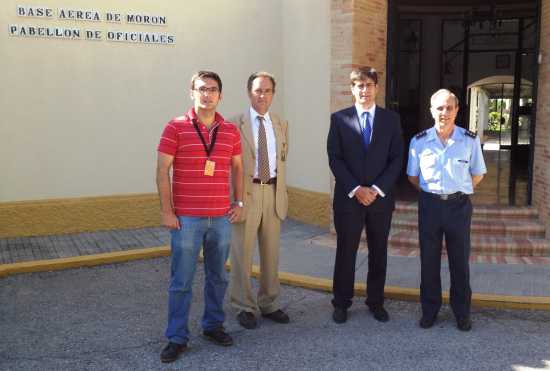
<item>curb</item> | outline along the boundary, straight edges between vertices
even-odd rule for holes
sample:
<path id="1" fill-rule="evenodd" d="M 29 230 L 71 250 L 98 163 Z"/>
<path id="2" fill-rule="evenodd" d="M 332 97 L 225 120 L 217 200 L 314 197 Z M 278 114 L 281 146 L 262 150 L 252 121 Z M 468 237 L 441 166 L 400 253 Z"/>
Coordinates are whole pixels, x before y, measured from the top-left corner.
<path id="1" fill-rule="evenodd" d="M 143 248 L 131 250 L 71 257 L 64 258 L 41 260 L 0 265 L 0 278 L 6 277 L 13 274 L 54 271 L 61 270 L 84 267 L 89 267 L 106 264 L 119 263 L 137 260 L 155 258 L 170 255 L 170 248 L 166 246 L 159 246 L 161 247 Z"/>
<path id="2" fill-rule="evenodd" d="M 0 265 L 0 278 L 16 274 L 54 271 L 109 264 L 162 257 L 171 255 L 169 245 L 149 248 L 144 248 L 122 251 L 64 258 L 32 261 Z M 472 298 L 472 306 L 477 307 L 499 309 L 522 309 L 550 311 L 550 297 L 532 296 L 520 296 L 481 294 L 473 293 Z M 332 280 L 328 279 L 285 272 L 279 272 L 280 283 L 284 284 L 319 291 L 332 292 Z M 394 286 L 385 286 L 385 298 L 419 302 L 419 288 L 406 288 Z M 366 284 L 356 283 L 354 290 L 356 296 L 363 296 L 366 291 Z M 260 273 L 259 266 L 253 265 L 252 276 L 257 278 Z M 443 294 L 443 303 L 448 303 L 450 294 L 446 290 Z M 231 267 L 227 262 L 226 266 L 229 271 Z"/>

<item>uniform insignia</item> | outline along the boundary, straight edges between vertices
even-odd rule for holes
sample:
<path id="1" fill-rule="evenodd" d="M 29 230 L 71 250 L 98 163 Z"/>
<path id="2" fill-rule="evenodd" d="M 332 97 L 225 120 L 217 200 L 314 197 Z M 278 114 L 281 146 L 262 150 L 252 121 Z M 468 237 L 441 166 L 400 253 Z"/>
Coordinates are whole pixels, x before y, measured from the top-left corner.
<path id="1" fill-rule="evenodd" d="M 419 139 L 427 135 L 427 130 L 425 130 L 415 135 L 415 138 L 418 139 Z"/>
<path id="2" fill-rule="evenodd" d="M 470 137 L 472 138 L 476 138 L 477 134 L 477 132 L 473 132 L 469 130 L 465 129 L 464 133 L 465 135 Z"/>

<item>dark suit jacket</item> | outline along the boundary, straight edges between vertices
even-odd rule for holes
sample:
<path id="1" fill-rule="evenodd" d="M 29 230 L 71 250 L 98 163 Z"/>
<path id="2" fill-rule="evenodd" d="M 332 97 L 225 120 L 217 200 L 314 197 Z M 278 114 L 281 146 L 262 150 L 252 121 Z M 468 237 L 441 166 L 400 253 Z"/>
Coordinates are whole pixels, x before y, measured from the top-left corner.
<path id="1" fill-rule="evenodd" d="M 393 188 L 401 173 L 404 149 L 399 114 L 376 106 L 372 136 L 368 150 L 364 149 L 359 119 L 356 108 L 352 106 L 332 114 L 329 135 L 328 133 L 327 148 L 330 168 L 335 177 L 335 184 L 333 208 L 335 213 L 340 212 L 361 212 L 363 207 L 355 197 L 349 199 L 348 195 L 357 185 L 370 186 L 374 184 L 384 192 L 386 197 L 378 197 L 368 208 L 381 211 L 386 210 L 393 211 L 395 204 L 392 193 Z"/>

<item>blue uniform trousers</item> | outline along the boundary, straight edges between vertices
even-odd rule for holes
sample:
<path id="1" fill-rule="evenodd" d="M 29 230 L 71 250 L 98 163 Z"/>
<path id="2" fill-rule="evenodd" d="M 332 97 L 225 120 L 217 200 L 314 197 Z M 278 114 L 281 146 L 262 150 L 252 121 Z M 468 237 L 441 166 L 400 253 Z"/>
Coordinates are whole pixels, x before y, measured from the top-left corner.
<path id="1" fill-rule="evenodd" d="M 441 275 L 440 277 L 442 244 L 444 236 L 447 251 L 450 275 L 450 305 L 456 318 L 469 317 L 471 301 L 471 291 L 469 279 L 470 233 L 472 210 L 472 205 L 468 195 L 463 194 L 451 199 L 443 200 L 430 193 L 421 192 L 419 199 L 419 236 L 421 255 L 421 280 L 420 291 L 423 316 L 430 317 L 436 317 L 442 303 Z"/>

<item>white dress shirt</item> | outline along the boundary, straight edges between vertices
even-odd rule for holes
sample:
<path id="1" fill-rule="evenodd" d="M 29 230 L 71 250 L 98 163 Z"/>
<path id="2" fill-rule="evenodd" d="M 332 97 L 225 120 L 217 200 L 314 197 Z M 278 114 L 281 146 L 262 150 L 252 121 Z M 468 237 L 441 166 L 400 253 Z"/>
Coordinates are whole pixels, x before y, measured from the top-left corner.
<path id="1" fill-rule="evenodd" d="M 374 103 L 369 109 L 365 110 L 361 105 L 355 104 L 355 108 L 356 108 L 360 124 L 362 130 L 364 130 L 363 123 L 361 117 L 364 112 L 368 112 L 370 117 L 365 121 L 369 121 L 366 124 L 370 125 L 371 130 L 370 133 L 370 139 L 372 142 L 373 129 L 373 125 L 375 116 L 376 106 Z M 385 197 L 385 193 L 378 187 L 374 183 L 372 186 L 377 192 L 381 197 Z M 357 186 L 348 194 L 349 198 L 353 198 L 357 189 L 361 186 Z"/>
<path id="2" fill-rule="evenodd" d="M 269 112 L 262 116 L 264 117 L 264 126 L 266 134 L 268 155 L 269 161 L 270 177 L 272 178 L 276 177 L 276 140 L 272 122 L 269 115 Z M 258 139 L 259 122 L 258 118 L 259 114 L 250 106 L 250 115 L 252 130 L 256 151 L 256 157 L 254 173 L 254 178 L 258 178 L 258 162 L 259 158 Z"/>

